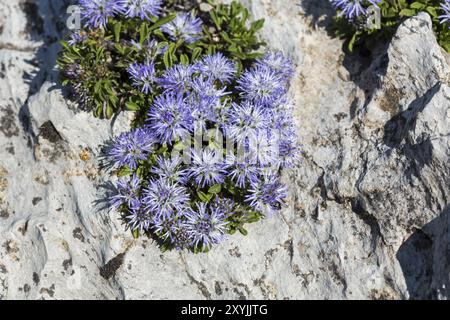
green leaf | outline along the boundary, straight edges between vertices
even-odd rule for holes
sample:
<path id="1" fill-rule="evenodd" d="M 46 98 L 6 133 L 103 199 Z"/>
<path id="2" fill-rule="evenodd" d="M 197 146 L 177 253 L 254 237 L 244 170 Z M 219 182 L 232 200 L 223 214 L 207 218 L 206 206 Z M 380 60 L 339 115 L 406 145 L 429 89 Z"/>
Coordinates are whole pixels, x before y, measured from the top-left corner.
<path id="1" fill-rule="evenodd" d="M 216 194 L 220 193 L 222 189 L 222 185 L 220 184 L 215 184 L 215 185 L 209 188 L 208 192 L 211 194 Z"/>
<path id="2" fill-rule="evenodd" d="M 402 9 L 399 14 L 400 16 L 404 16 L 409 17 L 416 15 L 416 10 L 408 9 L 404 8 L 406 9 Z"/>
<path id="3" fill-rule="evenodd" d="M 242 235 L 246 236 L 248 235 L 248 231 L 243 227 L 239 227 L 239 231 Z"/>
<path id="4" fill-rule="evenodd" d="M 122 26 L 122 22 L 119 22 L 114 25 L 115 42 L 118 43 L 120 42 L 120 37 Z"/>
<path id="5" fill-rule="evenodd" d="M 132 235 L 134 239 L 138 239 L 139 237 L 139 229 L 135 229 L 137 230 L 132 230 Z"/>
<path id="6" fill-rule="evenodd" d="M 156 22 L 150 27 L 148 28 L 148 32 L 151 32 L 157 29 L 163 25 L 170 22 L 176 18 L 177 14 L 171 14 L 161 19 Z"/>
<path id="7" fill-rule="evenodd" d="M 199 190 L 198 192 L 197 190 L 197 194 L 199 198 L 202 202 L 208 203 L 211 199 L 213 195 L 214 194 L 206 194 L 203 192 Z"/>
<path id="8" fill-rule="evenodd" d="M 132 173 L 132 172 L 128 166 L 124 167 L 123 167 L 117 172 L 117 176 L 120 177 L 130 176 Z"/>
<path id="9" fill-rule="evenodd" d="M 256 21 L 251 24 L 251 30 L 254 32 L 256 32 L 262 29 L 264 25 L 265 21 L 265 19 L 261 19 Z"/>
<path id="10" fill-rule="evenodd" d="M 125 109 L 128 111 L 136 111 L 140 110 L 140 109 L 139 105 L 134 102 L 130 102 L 132 101 L 125 103 Z"/>

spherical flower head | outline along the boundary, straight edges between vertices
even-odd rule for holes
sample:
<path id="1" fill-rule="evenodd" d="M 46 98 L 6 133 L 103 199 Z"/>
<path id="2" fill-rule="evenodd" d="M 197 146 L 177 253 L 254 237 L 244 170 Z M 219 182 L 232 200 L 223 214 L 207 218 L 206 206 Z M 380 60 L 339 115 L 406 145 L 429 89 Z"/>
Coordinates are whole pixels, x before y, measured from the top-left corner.
<path id="1" fill-rule="evenodd" d="M 158 84 L 163 88 L 166 93 L 184 93 L 191 89 L 192 83 L 192 79 L 195 72 L 195 68 L 191 65 L 178 64 L 167 70 L 162 77 L 157 80 Z"/>
<path id="2" fill-rule="evenodd" d="M 235 214 L 236 212 L 236 204 L 233 200 L 225 198 L 216 198 L 211 204 L 212 208 L 222 215 L 225 219 Z"/>
<path id="3" fill-rule="evenodd" d="M 216 101 L 229 94 L 225 92 L 226 88 L 224 87 L 218 89 L 214 83 L 210 79 L 203 77 L 198 77 L 192 80 L 192 89 L 199 99 L 200 100 L 209 101 L 211 105 L 214 105 L 218 102 Z"/>
<path id="4" fill-rule="evenodd" d="M 266 127 L 267 119 L 267 115 L 263 106 L 259 104 L 246 101 L 241 104 L 237 104 L 233 103 L 229 111 L 228 117 L 229 119 L 226 128 L 226 133 L 238 142 L 241 143 L 248 139 L 255 140 L 258 136 Z"/>
<path id="5" fill-rule="evenodd" d="M 197 203 L 197 210 L 191 210 L 186 213 L 186 226 L 187 232 L 190 236 L 193 247 L 210 248 L 213 244 L 218 244 L 224 240 L 228 222 L 225 219 L 221 211 L 213 207 L 208 208 L 205 203 Z"/>
<path id="6" fill-rule="evenodd" d="M 150 62 L 146 64 L 138 64 L 136 63 L 131 65 L 127 70 L 129 74 L 132 81 L 132 85 L 137 88 L 143 93 L 148 94 L 151 92 L 152 86 L 156 79 L 155 74 L 155 66 L 153 62 Z"/>
<path id="7" fill-rule="evenodd" d="M 161 10 L 162 0 L 125 0 L 123 13 L 124 13 L 126 17 L 130 18 L 134 18 L 138 17 L 142 20 L 149 20 L 151 16 L 158 17 Z"/>
<path id="8" fill-rule="evenodd" d="M 190 177 L 194 178 L 197 185 L 201 187 L 210 186 L 224 182 L 226 172 L 224 168 L 225 166 L 216 151 L 207 149 L 200 152 L 192 151 L 192 163 L 188 171 Z"/>
<path id="9" fill-rule="evenodd" d="M 221 53 L 206 56 L 201 62 L 197 64 L 197 68 L 203 76 L 208 77 L 212 82 L 217 81 L 223 84 L 228 83 L 232 80 L 236 73 L 237 69 L 236 63 L 231 60 L 227 58 Z"/>
<path id="10" fill-rule="evenodd" d="M 277 177 L 276 176 L 272 177 L 267 177 L 261 181 L 256 182 L 252 183 L 252 185 L 249 191 L 249 195 L 246 196 L 246 201 L 250 203 L 251 206 L 258 210 L 263 210 L 267 208 L 276 211 L 281 209 L 286 203 L 285 199 L 287 198 L 287 190 L 286 186 L 279 182 Z"/>
<path id="11" fill-rule="evenodd" d="M 252 182 L 258 179 L 259 170 L 254 162 L 250 160 L 245 157 L 238 157 L 232 154 L 229 154 L 225 162 L 228 175 L 235 184 L 240 188 L 244 188 Z"/>
<path id="12" fill-rule="evenodd" d="M 164 33 L 168 34 L 171 40 L 176 41 L 181 39 L 188 43 L 193 43 L 197 41 L 201 38 L 202 26 L 202 22 L 199 18 L 195 17 L 193 13 L 178 13 L 175 19 L 163 25 L 161 29 Z"/>
<path id="13" fill-rule="evenodd" d="M 295 73 L 292 61 L 289 57 L 285 56 L 281 51 L 268 51 L 263 58 L 257 59 L 256 65 L 262 67 L 266 67 L 274 71 L 278 75 L 279 75 L 281 79 L 285 80 L 286 84 L 293 77 Z"/>
<path id="14" fill-rule="evenodd" d="M 348 20 L 353 20 L 360 17 L 365 15 L 367 11 L 367 7 L 371 5 L 376 6 L 383 0 L 330 0 L 333 6 L 337 9 L 341 10 L 341 14 L 345 16 Z"/>
<path id="15" fill-rule="evenodd" d="M 148 114 L 148 126 L 161 141 L 170 145 L 175 141 L 189 135 L 189 131 L 191 130 L 192 124 L 191 118 L 183 99 L 181 95 L 166 94 L 157 97 Z"/>
<path id="16" fill-rule="evenodd" d="M 185 215 L 183 214 L 179 215 L 175 215 L 167 217 L 161 217 L 154 219 L 152 229 L 163 241 L 167 241 L 171 244 L 178 250 L 182 250 L 190 247 L 192 242 L 188 233 L 184 221 L 180 217 Z"/>
<path id="17" fill-rule="evenodd" d="M 171 182 L 178 183 L 182 185 L 186 183 L 187 175 L 187 171 L 182 169 L 181 168 L 182 159 L 178 157 L 170 158 L 166 158 L 160 155 L 157 159 L 157 164 L 151 169 L 151 173 L 152 173 Z"/>
<path id="18" fill-rule="evenodd" d="M 149 231 L 151 227 L 153 222 L 153 218 L 152 216 L 148 211 L 141 207 L 137 207 L 139 208 L 131 208 L 127 215 L 125 217 L 126 222 L 127 220 L 128 225 L 132 231 L 139 230 L 140 232 Z"/>
<path id="19" fill-rule="evenodd" d="M 145 209 L 152 212 L 156 219 L 162 217 L 170 217 L 177 214 L 177 212 L 185 210 L 188 204 L 190 198 L 186 188 L 176 183 L 171 182 L 166 179 L 161 178 L 159 179 L 150 181 L 148 187 L 144 189 L 142 200 Z"/>
<path id="20" fill-rule="evenodd" d="M 146 129 L 138 128 L 126 133 L 123 133 L 114 140 L 111 147 L 107 152 L 107 157 L 111 163 L 113 168 L 117 169 L 123 167 L 127 166 L 132 170 L 136 170 L 139 160 L 145 160 L 152 151 L 155 144 L 154 136 Z"/>
<path id="21" fill-rule="evenodd" d="M 275 72 L 269 68 L 265 67 L 257 66 L 244 72 L 241 77 L 237 82 L 238 84 L 237 89 L 241 91 L 241 94 L 244 98 L 253 102 L 268 106 L 282 96 L 286 92 L 285 81 Z"/>
<path id="22" fill-rule="evenodd" d="M 125 178 L 121 178 L 117 183 L 117 194 L 113 195 L 109 200 L 109 202 L 115 209 L 119 208 L 123 205 L 125 205 L 129 208 L 139 208 L 140 206 L 139 191 L 140 193 L 140 180 L 136 175 L 132 175 L 131 179 Z"/>
<path id="23" fill-rule="evenodd" d="M 88 28 L 105 28 L 108 22 L 108 19 L 114 17 L 123 11 L 124 0 L 80 0 L 81 16 L 84 22 Z"/>
<path id="24" fill-rule="evenodd" d="M 440 7 L 443 12 L 443 14 L 438 17 L 442 25 L 444 23 L 450 23 L 450 0 L 445 0 L 445 1 L 441 3 Z M 450 24 L 449 24 L 449 28 L 450 28 Z"/>
<path id="25" fill-rule="evenodd" d="M 262 134 L 257 137 L 257 139 L 249 139 L 245 144 L 246 156 L 249 162 L 256 164 L 258 168 L 262 169 L 267 167 L 276 166 L 279 158 L 279 149 L 278 138 L 274 137 L 270 134 Z"/>

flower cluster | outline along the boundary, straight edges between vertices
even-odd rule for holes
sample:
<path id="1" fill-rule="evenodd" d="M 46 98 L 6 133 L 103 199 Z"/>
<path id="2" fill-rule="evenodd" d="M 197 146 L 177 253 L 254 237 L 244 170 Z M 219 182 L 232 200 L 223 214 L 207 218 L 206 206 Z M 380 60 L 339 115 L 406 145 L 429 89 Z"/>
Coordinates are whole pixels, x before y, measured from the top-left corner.
<path id="1" fill-rule="evenodd" d="M 133 64 L 130 68 L 130 78 L 145 94 L 151 90 L 151 83 L 157 83 L 163 90 L 155 99 L 149 110 L 145 126 L 119 136 L 115 140 L 108 154 L 114 168 L 128 168 L 133 171 L 138 167 L 148 167 L 147 174 L 118 181 L 118 195 L 111 198 L 111 204 L 118 208 L 126 208 L 128 225 L 134 230 L 153 232 L 176 248 L 208 248 L 224 239 L 234 215 L 250 210 L 271 214 L 284 206 L 287 195 L 286 187 L 280 182 L 280 170 L 294 165 L 298 159 L 297 141 L 289 101 L 286 95 L 290 78 L 294 73 L 291 61 L 280 52 L 269 52 L 263 57 L 256 60 L 253 67 L 245 71 L 238 77 L 235 63 L 220 53 L 209 55 L 191 65 L 176 65 L 154 80 L 151 72 L 140 71 L 149 67 Z M 200 146 L 191 140 L 200 135 Z M 205 135 L 212 139 L 204 139 Z M 155 153 L 160 155 L 152 158 Z"/>
<path id="2" fill-rule="evenodd" d="M 277 212 L 286 205 L 287 188 L 281 181 L 281 170 L 297 165 L 300 156 L 288 91 L 291 79 L 295 73 L 292 61 L 280 51 L 258 50 L 263 44 L 255 33 L 262 28 L 262 21 L 247 23 L 248 11 L 237 2 L 227 5 L 217 5 L 199 18 L 193 12 L 173 12 L 173 2 L 165 8 L 163 0 L 80 0 L 81 13 L 84 24 L 81 30 L 73 32 L 66 43 L 59 63 L 65 83 L 71 84 L 77 99 L 85 110 L 92 110 L 95 116 L 109 119 L 115 114 L 125 110 L 137 111 L 133 129 L 116 137 L 109 143 L 105 154 L 106 164 L 118 178 L 115 194 L 109 197 L 109 204 L 122 214 L 122 219 L 134 235 L 147 234 L 156 237 L 164 248 L 189 249 L 195 252 L 207 250 L 237 231 L 246 234 L 245 225 Z"/>

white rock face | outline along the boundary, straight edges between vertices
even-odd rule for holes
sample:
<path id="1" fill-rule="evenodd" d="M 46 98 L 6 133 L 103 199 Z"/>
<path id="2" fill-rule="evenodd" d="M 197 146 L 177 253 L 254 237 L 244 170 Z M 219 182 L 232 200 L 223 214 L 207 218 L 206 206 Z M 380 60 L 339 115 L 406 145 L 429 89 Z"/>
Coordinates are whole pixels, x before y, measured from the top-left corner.
<path id="1" fill-rule="evenodd" d="M 207 254 L 195 255 L 184 252 L 162 253 L 151 239 L 133 239 L 120 223 L 118 215 L 105 209 L 104 199 L 108 191 L 108 174 L 99 167 L 97 157 L 104 140 L 129 128 L 130 114 L 122 115 L 113 123 L 97 120 L 67 103 L 55 81 L 54 58 L 58 49 L 56 42 L 62 31 L 61 20 L 68 2 L 45 0 L 34 2 L 0 1 L 0 299 L 363 299 L 450 298 L 450 187 L 449 157 L 450 153 L 450 57 L 436 44 L 428 14 L 420 14 L 401 25 L 391 43 L 367 61 L 359 57 L 344 57 L 341 41 L 330 37 L 325 29 L 329 7 L 323 0 L 246 1 L 255 18 L 266 17 L 265 37 L 271 45 L 292 55 L 299 68 L 291 89 L 296 105 L 296 117 L 305 159 L 298 169 L 285 173 L 291 192 L 289 208 L 273 218 L 250 226 L 247 238 L 237 234 Z"/>

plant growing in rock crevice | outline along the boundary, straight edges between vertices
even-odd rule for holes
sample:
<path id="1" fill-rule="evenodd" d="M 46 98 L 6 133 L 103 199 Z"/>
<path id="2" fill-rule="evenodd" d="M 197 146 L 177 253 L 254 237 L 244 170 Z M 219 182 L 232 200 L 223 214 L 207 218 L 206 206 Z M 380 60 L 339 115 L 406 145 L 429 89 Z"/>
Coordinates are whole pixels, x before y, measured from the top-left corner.
<path id="1" fill-rule="evenodd" d="M 431 16 L 433 23 L 433 28 L 439 43 L 447 52 L 450 52 L 450 25 L 449 21 L 450 9 L 450 0 L 330 0 L 331 4 L 336 8 L 337 12 L 334 21 L 333 28 L 337 36 L 347 39 L 347 47 L 351 53 L 355 46 L 363 46 L 369 49 L 373 47 L 380 38 L 389 39 L 392 35 L 399 24 L 407 18 L 415 15 L 422 11 L 426 12 Z M 377 26 L 374 21 L 379 8 L 380 24 Z M 372 26 L 367 22 L 372 22 Z"/>
<path id="2" fill-rule="evenodd" d="M 266 215 L 279 211 L 286 204 L 287 188 L 280 180 L 282 170 L 294 166 L 298 160 L 299 154 L 290 101 L 287 95 L 290 79 L 295 74 L 291 61 L 280 52 L 264 50 L 266 44 L 257 38 L 257 31 L 263 27 L 263 20 L 250 22 L 248 11 L 236 1 L 230 5 L 216 4 L 211 0 L 201 6 L 179 7 L 183 1 L 138 0 L 80 0 L 85 28 L 76 32 L 64 44 L 59 63 L 65 83 L 71 86 L 82 108 L 93 112 L 95 116 L 109 118 L 124 110 L 137 112 L 133 129 L 113 139 L 106 152 L 106 162 L 118 178 L 117 193 L 110 198 L 111 205 L 122 213 L 122 219 L 135 236 L 146 234 L 158 239 L 163 249 L 175 248 L 205 251 L 237 231 L 246 234 L 245 224 L 258 221 Z"/>

